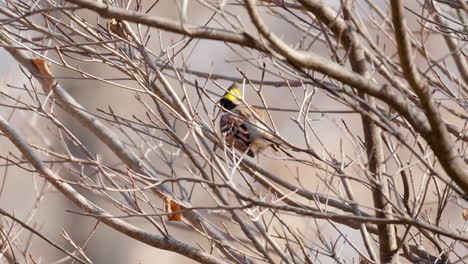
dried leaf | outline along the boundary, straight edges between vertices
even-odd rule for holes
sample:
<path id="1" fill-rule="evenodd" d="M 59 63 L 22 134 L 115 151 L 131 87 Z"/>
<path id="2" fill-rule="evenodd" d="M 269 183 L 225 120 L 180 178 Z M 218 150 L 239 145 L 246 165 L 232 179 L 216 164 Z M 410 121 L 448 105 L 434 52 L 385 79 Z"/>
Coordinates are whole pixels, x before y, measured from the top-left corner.
<path id="1" fill-rule="evenodd" d="M 462 213 L 462 216 L 465 221 L 468 221 L 468 208 L 465 208 Z"/>
<path id="2" fill-rule="evenodd" d="M 178 203 L 174 202 L 171 198 L 167 197 L 164 198 L 165 206 L 165 210 L 168 215 L 168 220 L 171 221 L 181 221 L 182 219 L 181 212 L 180 214 L 181 207 Z"/>
<path id="3" fill-rule="evenodd" d="M 38 71 L 40 76 L 37 76 L 38 79 L 40 79 L 43 85 L 43 89 L 44 89 L 46 93 L 50 93 L 53 89 L 55 87 L 56 83 L 49 65 L 46 61 L 45 59 L 39 58 L 34 58 L 30 60 L 35 66 Z"/>
<path id="4" fill-rule="evenodd" d="M 361 255 L 359 257 L 359 263 L 362 264 L 371 264 L 371 262 L 366 258 Z"/>
<path id="5" fill-rule="evenodd" d="M 117 20 L 114 18 L 113 18 L 107 23 L 109 23 L 109 27 L 113 33 L 117 34 L 119 36 L 124 39 L 129 39 L 129 35 L 126 32 L 121 22 Z"/>

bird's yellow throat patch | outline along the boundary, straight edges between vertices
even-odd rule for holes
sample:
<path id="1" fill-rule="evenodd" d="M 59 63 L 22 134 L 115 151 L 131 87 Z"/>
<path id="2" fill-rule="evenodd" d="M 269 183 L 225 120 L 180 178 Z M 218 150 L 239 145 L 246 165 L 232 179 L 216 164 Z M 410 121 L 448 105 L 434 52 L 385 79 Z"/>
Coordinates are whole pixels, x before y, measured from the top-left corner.
<path id="1" fill-rule="evenodd" d="M 240 90 L 240 89 L 233 85 L 228 89 L 228 92 L 223 97 L 231 102 L 235 102 L 242 98 L 242 94 Z"/>

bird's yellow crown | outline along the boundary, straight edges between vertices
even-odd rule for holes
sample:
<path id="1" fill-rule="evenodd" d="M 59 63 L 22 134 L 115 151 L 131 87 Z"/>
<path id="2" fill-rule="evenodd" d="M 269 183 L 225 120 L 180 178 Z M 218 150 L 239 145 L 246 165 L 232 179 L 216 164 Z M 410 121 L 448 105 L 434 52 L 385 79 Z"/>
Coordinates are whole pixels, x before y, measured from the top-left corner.
<path id="1" fill-rule="evenodd" d="M 242 94 L 241 90 L 237 87 L 235 83 L 234 83 L 228 88 L 228 92 L 225 93 L 224 98 L 228 100 L 233 103 L 237 101 L 241 98 L 242 98 Z"/>

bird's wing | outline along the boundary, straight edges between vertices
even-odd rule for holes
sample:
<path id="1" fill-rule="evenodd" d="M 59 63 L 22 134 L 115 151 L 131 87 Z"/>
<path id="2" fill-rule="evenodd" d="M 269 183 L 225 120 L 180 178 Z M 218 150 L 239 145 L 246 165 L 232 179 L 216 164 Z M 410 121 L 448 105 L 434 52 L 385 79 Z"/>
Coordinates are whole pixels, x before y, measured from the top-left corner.
<path id="1" fill-rule="evenodd" d="M 246 120 L 250 120 L 250 122 L 247 126 L 251 126 L 255 128 L 258 132 L 251 136 L 254 138 L 261 137 L 262 139 L 271 143 L 274 150 L 278 151 L 278 145 L 281 145 L 281 142 L 268 132 L 268 128 L 263 124 L 266 123 L 264 114 L 253 106 L 250 106 L 252 112 L 246 107 L 242 108 L 238 111 L 239 116 L 243 117 Z M 252 113 L 253 111 L 255 115 Z"/>
<path id="2" fill-rule="evenodd" d="M 255 157 L 254 153 L 251 148 L 252 142 L 252 138 L 246 126 L 246 121 L 230 114 L 226 113 L 221 117 L 220 122 L 220 126 L 221 132 L 225 138 L 226 142 L 231 146 L 233 146 L 237 149 L 242 152 L 247 152 L 248 156 Z"/>

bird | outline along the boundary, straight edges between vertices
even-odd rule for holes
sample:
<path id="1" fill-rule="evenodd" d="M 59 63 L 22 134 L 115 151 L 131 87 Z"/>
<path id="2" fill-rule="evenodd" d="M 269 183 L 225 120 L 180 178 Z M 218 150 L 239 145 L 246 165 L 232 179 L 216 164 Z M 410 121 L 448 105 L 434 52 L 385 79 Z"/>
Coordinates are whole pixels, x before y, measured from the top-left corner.
<path id="1" fill-rule="evenodd" d="M 242 97 L 242 92 L 234 82 L 219 101 L 223 112 L 220 118 L 220 130 L 228 145 L 253 158 L 259 153 L 269 147 L 276 151 L 281 150 L 280 145 L 273 135 L 269 133 L 264 121 L 265 121 L 264 115 L 256 108 L 243 102 Z"/>

